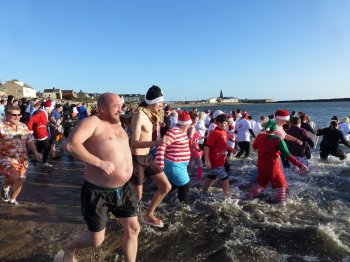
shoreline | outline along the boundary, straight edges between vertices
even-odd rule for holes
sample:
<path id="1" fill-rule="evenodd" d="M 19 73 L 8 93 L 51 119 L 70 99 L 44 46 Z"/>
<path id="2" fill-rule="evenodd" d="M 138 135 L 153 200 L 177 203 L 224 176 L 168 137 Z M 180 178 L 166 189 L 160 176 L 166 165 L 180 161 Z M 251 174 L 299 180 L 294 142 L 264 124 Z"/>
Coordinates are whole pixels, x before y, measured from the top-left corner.
<path id="1" fill-rule="evenodd" d="M 334 102 L 345 102 L 350 101 L 350 98 L 336 98 L 334 99 L 324 99 L 304 100 L 287 100 L 283 101 L 263 102 L 252 102 L 254 101 L 248 102 L 237 102 L 219 103 L 215 103 L 203 102 L 199 103 L 191 102 L 185 103 L 187 102 L 181 102 L 177 101 L 173 103 L 169 102 L 168 103 L 164 102 L 165 105 L 169 105 L 173 107 L 173 108 L 177 107 L 181 108 L 182 107 L 207 107 L 228 106 L 235 105 L 256 104 L 276 104 L 297 103 L 307 103 L 311 102 L 313 103 Z"/>

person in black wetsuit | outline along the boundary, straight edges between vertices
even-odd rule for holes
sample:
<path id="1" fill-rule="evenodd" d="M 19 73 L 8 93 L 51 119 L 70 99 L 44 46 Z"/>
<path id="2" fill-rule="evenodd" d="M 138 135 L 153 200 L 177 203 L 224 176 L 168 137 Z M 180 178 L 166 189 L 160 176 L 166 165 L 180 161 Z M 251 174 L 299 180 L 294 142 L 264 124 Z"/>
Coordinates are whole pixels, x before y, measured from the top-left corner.
<path id="1" fill-rule="evenodd" d="M 341 131 L 337 129 L 338 127 L 338 122 L 336 121 L 331 121 L 330 126 L 326 128 L 320 129 L 318 130 L 316 135 L 319 136 L 323 136 L 323 138 L 320 145 L 320 156 L 322 160 L 327 160 L 328 156 L 332 155 L 339 158 L 341 160 L 345 159 L 347 157 L 346 156 L 339 146 L 339 142 L 343 143 L 346 146 L 350 148 L 350 144 L 345 140 Z"/>

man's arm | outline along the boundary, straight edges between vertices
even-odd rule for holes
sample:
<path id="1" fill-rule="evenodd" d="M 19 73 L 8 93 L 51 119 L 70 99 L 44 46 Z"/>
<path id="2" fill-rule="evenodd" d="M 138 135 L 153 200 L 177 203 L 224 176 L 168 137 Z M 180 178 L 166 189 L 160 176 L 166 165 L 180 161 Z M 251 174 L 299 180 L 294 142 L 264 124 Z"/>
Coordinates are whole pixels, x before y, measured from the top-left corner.
<path id="1" fill-rule="evenodd" d="M 109 161 L 104 161 L 99 158 L 88 151 L 83 144 L 87 140 L 92 136 L 98 125 L 98 118 L 94 116 L 79 121 L 77 125 L 69 137 L 67 142 L 65 144 L 65 149 L 71 154 L 75 157 L 84 162 L 95 167 L 99 168 L 105 172 L 105 173 L 110 174 L 114 172 L 115 168 L 114 164 Z"/>

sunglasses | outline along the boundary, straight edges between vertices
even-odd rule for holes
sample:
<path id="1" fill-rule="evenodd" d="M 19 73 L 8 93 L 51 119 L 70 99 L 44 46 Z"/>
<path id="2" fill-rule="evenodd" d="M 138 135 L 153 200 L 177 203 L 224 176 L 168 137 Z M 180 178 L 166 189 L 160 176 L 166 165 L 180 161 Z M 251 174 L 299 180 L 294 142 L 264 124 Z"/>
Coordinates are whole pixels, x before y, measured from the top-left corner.
<path id="1" fill-rule="evenodd" d="M 11 116 L 21 116 L 21 114 L 11 114 Z"/>

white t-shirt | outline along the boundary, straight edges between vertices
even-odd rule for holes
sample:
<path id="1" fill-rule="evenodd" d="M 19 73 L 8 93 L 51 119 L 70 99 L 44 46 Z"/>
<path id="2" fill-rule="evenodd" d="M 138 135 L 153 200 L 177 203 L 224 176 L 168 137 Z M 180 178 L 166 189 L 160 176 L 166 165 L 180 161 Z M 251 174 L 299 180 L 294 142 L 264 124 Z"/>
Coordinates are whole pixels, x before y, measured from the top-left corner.
<path id="1" fill-rule="evenodd" d="M 341 130 L 343 134 L 345 140 L 348 141 L 349 141 L 350 123 L 340 123 L 339 126 L 339 130 Z"/>
<path id="2" fill-rule="evenodd" d="M 198 132 L 199 132 L 201 137 L 204 137 L 205 135 L 206 128 L 205 125 L 204 120 L 198 120 L 198 121 L 195 127 Z M 199 144 L 203 144 L 204 142 L 204 138 L 200 139 L 198 141 Z"/>
<path id="3" fill-rule="evenodd" d="M 251 124 L 249 120 L 243 119 L 241 118 L 236 122 L 235 129 L 237 135 L 236 140 L 237 142 L 250 141 L 250 134 L 249 129 L 252 129 Z"/>

